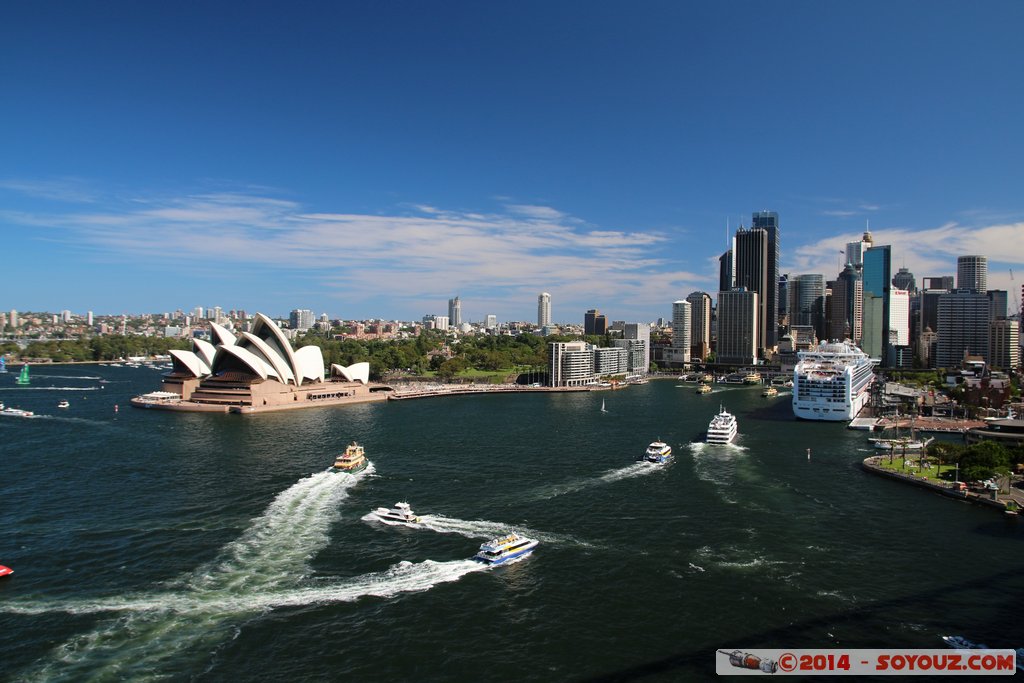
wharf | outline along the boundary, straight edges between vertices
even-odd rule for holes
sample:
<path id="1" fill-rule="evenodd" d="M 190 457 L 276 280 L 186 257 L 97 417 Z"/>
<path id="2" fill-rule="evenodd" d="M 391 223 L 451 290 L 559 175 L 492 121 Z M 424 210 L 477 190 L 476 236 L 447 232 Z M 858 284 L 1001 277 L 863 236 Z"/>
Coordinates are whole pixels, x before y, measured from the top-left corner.
<path id="1" fill-rule="evenodd" d="M 877 421 L 875 417 L 858 417 L 851 420 L 848 426 L 848 429 L 861 430 L 865 430 L 870 431 L 876 428 Z"/>
<path id="2" fill-rule="evenodd" d="M 970 429 L 985 426 L 986 422 L 982 420 L 972 420 L 938 417 L 916 417 L 913 421 L 908 417 L 901 417 L 897 419 L 889 418 L 879 418 L 876 422 L 876 428 L 884 430 L 892 428 L 913 429 L 919 432 L 950 433 L 964 433 Z"/>

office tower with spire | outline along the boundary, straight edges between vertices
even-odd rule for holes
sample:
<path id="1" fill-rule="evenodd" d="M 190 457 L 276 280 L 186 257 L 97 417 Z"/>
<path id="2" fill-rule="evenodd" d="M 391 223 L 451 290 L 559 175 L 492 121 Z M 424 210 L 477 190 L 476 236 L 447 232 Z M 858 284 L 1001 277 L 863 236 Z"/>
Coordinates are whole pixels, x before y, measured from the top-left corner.
<path id="1" fill-rule="evenodd" d="M 856 267 L 863 266 L 863 260 L 864 252 L 873 246 L 873 238 L 869 230 L 866 228 L 860 241 L 847 243 L 845 251 L 845 261 L 843 265 L 848 263 Z"/>
<path id="2" fill-rule="evenodd" d="M 719 257 L 719 276 L 720 280 L 719 291 L 730 291 L 733 287 L 735 278 L 733 256 L 733 250 L 729 249 Z"/>
<path id="3" fill-rule="evenodd" d="M 539 327 L 551 326 L 551 294 L 544 292 L 538 296 L 537 317 L 537 323 Z"/>
<path id="4" fill-rule="evenodd" d="M 971 290 L 983 294 L 987 292 L 987 257 L 978 255 L 958 256 L 957 265 L 957 289 L 964 290 Z"/>

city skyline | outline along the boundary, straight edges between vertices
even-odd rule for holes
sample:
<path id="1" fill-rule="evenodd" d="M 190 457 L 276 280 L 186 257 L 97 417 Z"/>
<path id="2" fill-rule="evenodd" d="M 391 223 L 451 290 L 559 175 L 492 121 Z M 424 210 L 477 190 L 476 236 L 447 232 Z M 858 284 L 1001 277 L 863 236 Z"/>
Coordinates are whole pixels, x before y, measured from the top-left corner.
<path id="1" fill-rule="evenodd" d="M 1018 159 L 1024 136 L 1015 119 L 1024 94 L 1008 86 L 1024 68 L 1012 31 L 1024 16 L 1018 3 L 995 2 L 978 9 L 942 2 L 927 9 L 874 3 L 783 9 L 744 2 L 730 7 L 653 5 L 630 11 L 564 2 L 558 6 L 406 8 L 399 16 L 382 8 L 314 7 L 301 14 L 255 6 L 242 15 L 217 7 L 66 6 L 56 14 L 31 6 L 13 7 L 3 30 L 8 96 L 0 173 L 0 223 L 8 285 L 0 309 L 149 312 L 213 304 L 281 315 L 302 307 L 336 318 L 418 320 L 460 294 L 463 320 L 534 320 L 538 292 L 550 292 L 557 322 L 571 322 L 594 306 L 618 320 L 670 318 L 672 302 L 702 290 L 717 298 L 718 259 L 739 227 L 763 210 L 778 212 L 781 237 L 779 273 L 838 275 L 842 250 L 869 226 L 877 245 L 892 245 L 892 270 L 906 266 L 918 279 L 956 274 L 960 255 L 987 255 L 989 289 L 1019 290 L 1024 268 L 1024 215 Z M 773 34 L 771 50 L 753 49 L 737 38 Z M 947 36 L 958 35 L 958 51 L 949 51 Z M 179 36 L 187 36 L 192 49 L 183 55 Z M 290 31 L 265 28 L 287 21 Z"/>

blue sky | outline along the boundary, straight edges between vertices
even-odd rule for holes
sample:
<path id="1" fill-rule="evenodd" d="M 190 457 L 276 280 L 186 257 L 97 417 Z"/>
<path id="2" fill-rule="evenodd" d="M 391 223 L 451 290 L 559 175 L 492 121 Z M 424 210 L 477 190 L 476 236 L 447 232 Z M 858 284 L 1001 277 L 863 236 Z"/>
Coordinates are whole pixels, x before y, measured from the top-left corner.
<path id="1" fill-rule="evenodd" d="M 878 244 L 893 244 L 894 268 L 905 264 L 919 277 L 954 273 L 957 254 L 980 253 L 990 258 L 990 288 L 1024 283 L 1024 53 L 1019 49 L 1024 2 L 445 3 L 19 3 L 5 9 L 0 29 L 0 234 L 4 259 L 0 309 L 147 312 L 216 305 L 280 315 L 304 307 L 336 317 L 417 319 L 427 313 L 445 314 L 448 297 L 461 295 L 464 318 L 534 319 L 537 292 L 550 291 L 556 321 L 581 321 L 584 309 L 597 307 L 614 319 L 647 320 L 670 315 L 671 303 L 695 290 L 717 290 L 717 256 L 725 249 L 726 231 L 762 208 L 780 212 L 783 272 L 837 274 L 839 251 L 869 224 Z"/>

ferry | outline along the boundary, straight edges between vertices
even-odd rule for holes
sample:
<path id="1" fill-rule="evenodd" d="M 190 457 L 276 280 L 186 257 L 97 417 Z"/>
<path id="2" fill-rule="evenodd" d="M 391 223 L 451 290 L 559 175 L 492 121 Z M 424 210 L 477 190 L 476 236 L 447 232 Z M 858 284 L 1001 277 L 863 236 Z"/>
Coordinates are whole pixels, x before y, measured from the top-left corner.
<path id="1" fill-rule="evenodd" d="M 774 386 L 767 386 L 762 393 L 762 397 L 771 398 L 777 396 L 779 392 Z"/>
<path id="2" fill-rule="evenodd" d="M 369 464 L 365 457 L 363 447 L 354 442 L 346 448 L 345 453 L 337 458 L 331 470 L 337 472 L 342 472 L 351 474 L 355 474 L 364 470 Z"/>
<path id="3" fill-rule="evenodd" d="M 413 513 L 408 502 L 397 502 L 393 508 L 379 507 L 373 512 L 380 521 L 410 524 L 420 523 L 421 518 Z"/>
<path id="4" fill-rule="evenodd" d="M 792 404 L 794 415 L 801 419 L 830 421 L 845 421 L 854 419 L 869 401 L 869 389 L 874 379 L 873 361 L 850 341 L 839 343 L 821 343 L 814 349 L 798 352 L 799 360 L 794 371 L 794 386 Z"/>
<path id="5" fill-rule="evenodd" d="M 539 543 L 539 541 L 520 536 L 514 532 L 505 536 L 496 538 L 482 544 L 479 551 L 472 559 L 488 565 L 498 565 L 530 554 Z"/>
<path id="6" fill-rule="evenodd" d="M 660 441 L 655 441 L 650 444 L 645 453 L 643 460 L 650 462 L 663 463 L 671 456 L 672 450 L 668 444 Z"/>
<path id="7" fill-rule="evenodd" d="M 716 444 L 730 444 L 735 438 L 738 431 L 737 422 L 735 416 L 729 413 L 720 406 L 720 412 L 710 421 L 707 433 L 707 443 Z"/>
<path id="8" fill-rule="evenodd" d="M 712 392 L 712 388 L 709 384 L 701 383 L 695 392 L 702 395 L 707 394 Z"/>
<path id="9" fill-rule="evenodd" d="M 752 372 L 744 375 L 741 381 L 745 384 L 752 385 L 760 383 L 762 379 L 760 374 L 756 372 Z"/>

